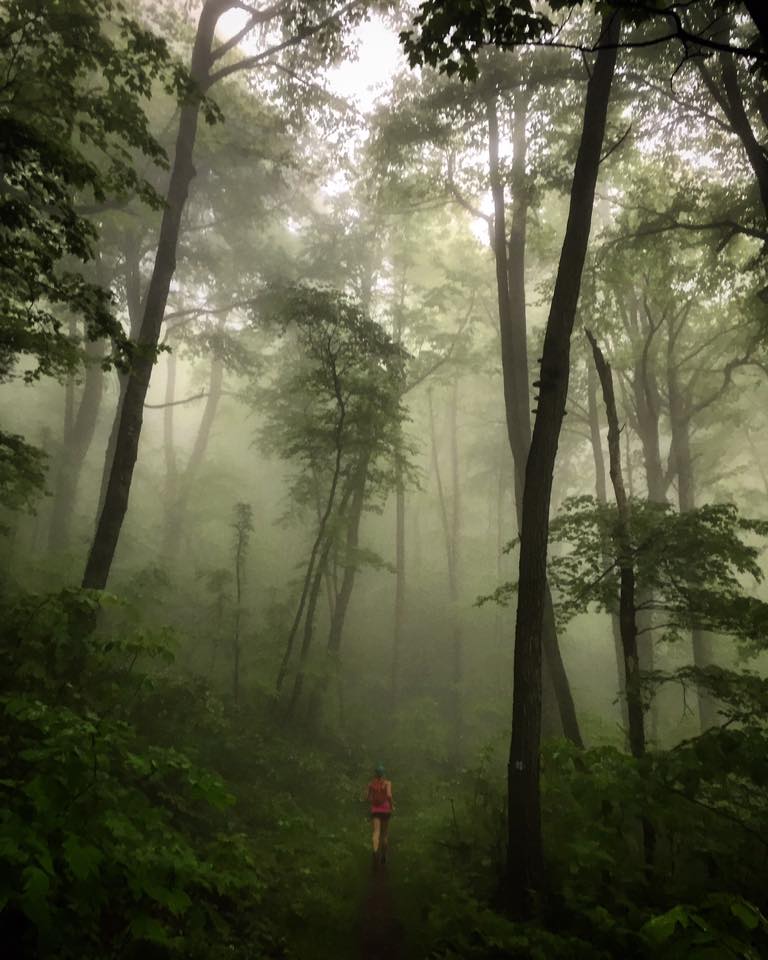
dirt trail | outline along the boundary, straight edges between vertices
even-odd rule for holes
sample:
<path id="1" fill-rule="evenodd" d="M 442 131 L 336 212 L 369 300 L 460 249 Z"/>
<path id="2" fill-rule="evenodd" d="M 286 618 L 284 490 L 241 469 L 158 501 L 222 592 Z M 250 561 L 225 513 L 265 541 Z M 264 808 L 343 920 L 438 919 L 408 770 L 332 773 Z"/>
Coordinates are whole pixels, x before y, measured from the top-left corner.
<path id="1" fill-rule="evenodd" d="M 394 915 L 389 885 L 389 878 L 386 865 L 379 865 L 371 872 L 367 894 L 363 906 L 361 938 L 361 960 L 406 960 L 403 926 Z"/>

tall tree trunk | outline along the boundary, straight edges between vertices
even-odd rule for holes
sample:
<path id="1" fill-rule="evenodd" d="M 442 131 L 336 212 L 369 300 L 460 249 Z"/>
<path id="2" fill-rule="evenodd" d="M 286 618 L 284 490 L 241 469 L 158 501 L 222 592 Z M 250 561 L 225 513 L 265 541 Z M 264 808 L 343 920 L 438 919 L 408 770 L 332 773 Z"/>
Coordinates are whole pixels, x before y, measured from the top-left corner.
<path id="1" fill-rule="evenodd" d="M 233 638 L 233 696 L 236 704 L 239 700 L 240 684 L 241 636 L 240 638 L 241 617 L 242 580 L 241 573 L 243 554 L 242 540 L 238 540 L 235 563 L 236 583 L 236 596 Z"/>
<path id="2" fill-rule="evenodd" d="M 137 340 L 141 326 L 142 284 L 140 265 L 140 244 L 137 235 L 127 235 L 124 241 L 124 282 L 129 325 L 129 336 L 131 340 Z M 96 517 L 100 517 L 104 504 L 111 474 L 120 422 L 121 412 L 128 381 L 128 374 L 118 371 L 117 375 L 118 385 L 118 395 L 112 424 L 105 453 Z"/>
<path id="3" fill-rule="evenodd" d="M 654 321 L 649 311 L 647 300 L 641 305 L 639 295 L 632 289 L 629 311 L 634 340 L 638 354 L 635 360 L 632 384 L 635 413 L 635 428 L 641 443 L 644 469 L 649 501 L 664 504 L 669 481 L 662 464 L 660 434 L 661 399 L 657 377 L 657 369 L 654 342 L 662 323 Z M 638 646 L 641 669 L 645 672 L 653 671 L 655 664 L 653 633 L 652 596 L 643 588 L 638 597 Z M 655 702 L 651 706 L 650 721 L 651 733 L 655 738 L 658 728 L 658 710 Z"/>
<path id="4" fill-rule="evenodd" d="M 599 504 L 607 504 L 607 494 L 604 459 L 600 429 L 600 421 L 597 402 L 597 388 L 595 368 L 588 362 L 588 413 L 591 443 L 595 468 L 595 480 L 596 498 Z M 610 610 L 610 616 L 617 670 L 617 688 L 619 696 L 621 715 L 624 729 L 628 730 L 629 720 L 627 712 L 624 658 L 619 615 L 615 610 Z M 606 548 L 603 552 L 603 566 L 607 568 L 609 561 L 608 552 Z"/>
<path id="5" fill-rule="evenodd" d="M 508 768 L 508 855 L 506 877 L 511 910 L 522 915 L 531 911 L 530 893 L 541 889 L 543 878 L 543 855 L 541 830 L 540 779 L 542 630 L 547 587 L 546 570 L 552 478 L 568 388 L 571 338 L 591 226 L 593 204 L 620 31 L 620 15 L 615 11 L 603 17 L 599 50 L 587 87 L 582 134 L 574 170 L 568 219 L 543 346 L 539 402 L 526 469 L 522 508 L 512 727 Z"/>
<path id="6" fill-rule="evenodd" d="M 504 189 L 499 166 L 499 131 L 496 99 L 487 101 L 490 181 L 494 204 L 494 222 L 493 247 L 495 259 L 500 330 L 502 366 L 507 432 L 514 465 L 515 501 L 519 528 L 521 521 L 525 471 L 531 440 L 528 376 L 526 303 L 525 298 L 525 261 L 528 207 L 526 176 L 527 141 L 526 124 L 530 92 L 519 90 L 515 93 L 513 119 L 513 162 L 512 169 L 513 201 L 510 233 L 507 241 Z M 560 652 L 550 591 L 547 587 L 545 595 L 546 610 L 543 636 L 545 674 L 545 736 L 556 736 L 561 732 L 579 746 L 583 745 L 570 687 Z M 554 693 L 560 720 L 559 726 L 547 704 Z"/>
<path id="7" fill-rule="evenodd" d="M 695 509 L 695 484 L 693 462 L 690 446 L 690 414 L 689 407 L 681 387 L 674 355 L 675 335 L 671 327 L 668 336 L 667 375 L 671 438 L 671 456 L 678 482 L 678 501 L 680 512 L 685 513 Z M 712 663 L 712 644 L 709 634 L 700 628 L 695 628 L 691 631 L 693 662 L 697 668 L 703 669 Z M 705 687 L 697 686 L 697 695 L 700 728 L 703 733 L 717 723 L 717 703 Z"/>
<path id="8" fill-rule="evenodd" d="M 83 578 L 83 587 L 103 589 L 106 585 L 128 503 L 133 472 L 137 456 L 143 417 L 143 408 L 155 359 L 171 281 L 175 271 L 177 243 L 181 219 L 194 173 L 193 153 L 199 119 L 201 91 L 206 85 L 216 22 L 228 4 L 222 0 L 218 3 L 209 1 L 202 8 L 191 59 L 191 76 L 200 89 L 190 92 L 181 112 L 175 152 L 161 225 L 154 265 L 144 301 L 142 320 L 138 338 L 139 348 L 128 377 L 116 424 L 114 452 L 104 499 Z"/>
<path id="9" fill-rule="evenodd" d="M 101 365 L 104 347 L 99 343 L 87 343 L 86 348 L 86 363 L 84 384 L 78 407 L 67 433 L 57 476 L 49 534 L 49 550 L 66 550 L 69 544 L 71 520 L 74 512 L 80 475 L 94 435 L 103 393 L 104 374 Z"/>
<path id="10" fill-rule="evenodd" d="M 396 473 L 395 484 L 395 507 L 396 511 L 395 526 L 395 590 L 393 647 L 391 685 L 391 695 L 393 706 L 397 703 L 399 691 L 400 658 L 405 620 L 406 598 L 406 560 L 405 537 L 405 491 L 402 461 L 398 454 L 395 466 Z"/>
<path id="11" fill-rule="evenodd" d="M 452 494 L 450 507 L 443 482 L 438 453 L 433 404 L 431 390 L 428 395 L 432 460 L 437 486 L 439 507 L 446 548 L 448 591 L 452 619 L 450 716 L 454 753 L 459 754 L 462 736 L 461 699 L 460 690 L 462 675 L 462 634 L 459 610 L 460 588 L 459 583 L 460 494 L 458 476 L 457 418 L 458 398 L 458 381 L 454 380 L 449 408 Z"/>
<path id="12" fill-rule="evenodd" d="M 406 566 L 405 487 L 403 454 L 399 449 L 395 455 L 395 587 L 393 637 L 390 691 L 392 708 L 396 707 L 399 691 L 400 660 L 406 612 Z M 402 345 L 407 276 L 407 262 L 403 267 L 398 308 L 394 325 L 394 340 L 398 345 Z"/>
<path id="13" fill-rule="evenodd" d="M 619 613 L 620 631 L 624 660 L 630 752 L 637 759 L 645 757 L 646 744 L 638 644 L 636 593 L 636 580 L 631 532 L 631 507 L 626 494 L 621 465 L 620 430 L 611 369 L 592 334 L 586 330 L 602 387 L 608 425 L 609 470 L 617 506 L 618 519 L 615 536 L 615 551 L 619 566 L 620 582 Z M 655 832 L 648 818 L 641 819 L 645 860 L 647 867 L 653 863 L 655 843 Z"/>
<path id="14" fill-rule="evenodd" d="M 462 531 L 461 527 L 462 511 L 458 437 L 459 380 L 457 375 L 452 386 L 450 408 L 450 452 L 452 499 L 451 538 L 453 545 L 453 582 L 451 590 L 452 618 L 452 681 L 453 703 L 453 752 L 455 758 L 460 758 L 462 751 L 464 727 L 462 694 L 464 653 L 463 648 L 463 616 L 460 605 L 461 549 Z"/>
<path id="15" fill-rule="evenodd" d="M 644 756 L 646 750 L 643 708 L 641 692 L 635 593 L 636 581 L 632 548 L 630 506 L 626 493 L 621 465 L 620 430 L 614 392 L 611 368 L 590 331 L 585 331 L 593 350 L 594 361 L 601 383 L 608 424 L 609 471 L 616 501 L 618 517 L 615 539 L 615 550 L 618 561 L 620 577 L 619 621 L 625 673 L 625 683 L 628 711 L 630 751 L 637 758 Z"/>

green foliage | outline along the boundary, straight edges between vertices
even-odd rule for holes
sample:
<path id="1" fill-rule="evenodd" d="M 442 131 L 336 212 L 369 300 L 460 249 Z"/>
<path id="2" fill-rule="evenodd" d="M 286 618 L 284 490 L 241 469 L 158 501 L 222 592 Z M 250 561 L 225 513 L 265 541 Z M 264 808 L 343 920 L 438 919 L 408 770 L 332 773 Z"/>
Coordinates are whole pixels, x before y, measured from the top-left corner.
<path id="1" fill-rule="evenodd" d="M 505 823 L 503 766 L 492 750 L 454 781 L 429 785 L 429 801 L 407 832 L 402 871 L 404 911 L 414 911 L 419 903 L 419 946 L 423 955 L 437 958 L 580 957 L 598 960 L 619 957 L 653 960 L 657 957 L 750 958 L 762 956 L 768 944 L 762 876 L 766 839 L 755 842 L 766 816 L 764 754 L 767 747 L 764 733 L 719 730 L 668 752 L 654 753 L 639 761 L 612 747 L 579 750 L 565 740 L 548 743 L 542 758 L 542 814 L 545 831 L 548 881 L 536 918 L 527 924 L 513 923 L 504 916 L 503 872 Z M 657 839 L 652 867 L 644 862 L 640 816 L 650 819 Z M 751 797 L 743 791 L 751 783 Z"/>
<path id="2" fill-rule="evenodd" d="M 534 10 L 531 0 L 518 0 L 492 3 L 472 2 L 449 4 L 441 0 L 429 0 L 420 4 L 418 13 L 414 19 L 415 30 L 404 31 L 400 36 L 411 66 L 426 64 L 437 68 L 449 75 L 456 74 L 463 79 L 474 80 L 478 77 L 477 54 L 483 46 L 492 45 L 506 48 L 532 41 L 539 40 L 553 29 L 552 21 L 543 13 Z M 561 5 L 553 2 L 553 8 Z"/>
<path id="3" fill-rule="evenodd" d="M 679 639 L 683 632 L 695 627 L 737 638 L 749 649 L 763 649 L 768 638 L 768 604 L 745 591 L 744 578 L 759 582 L 764 578 L 759 562 L 761 550 L 754 540 L 768 536 L 768 522 L 744 518 L 732 504 L 709 505 L 680 514 L 669 505 L 636 500 L 632 502 L 630 530 L 632 554 L 638 588 L 653 596 L 650 609 L 660 612 L 663 623 L 659 627 L 667 639 Z M 566 548 L 550 558 L 550 578 L 556 592 L 559 616 L 565 621 L 594 604 L 605 610 L 618 610 L 618 557 L 613 536 L 617 522 L 615 506 L 597 503 L 591 496 L 571 497 L 551 525 L 551 541 Z M 496 592 L 500 600 L 514 588 L 510 586 Z"/>
<path id="4" fill-rule="evenodd" d="M 165 639 L 82 630 L 99 608 L 95 595 L 67 592 L 53 596 L 9 596 L 3 600 L 1 645 L 5 668 L 0 701 L 0 809 L 0 929 L 5 943 L 17 943 L 25 956 L 55 958 L 155 956 L 277 958 L 289 955 L 285 934 L 293 931 L 298 915 L 310 916 L 315 907 L 314 873 L 321 869 L 350 871 L 341 839 L 312 843 L 318 832 L 310 811 L 316 787 L 330 795 L 340 788 L 339 774 L 325 771 L 323 758 L 293 757 L 283 744 L 272 748 L 246 725 L 240 734 L 202 685 L 178 680 L 167 669 L 172 660 Z M 287 758 L 295 784 L 278 783 L 286 765 L 275 762 L 279 754 Z M 338 915 L 338 902 L 325 903 L 326 919 Z M 236 790 L 211 768 L 215 765 L 227 772 Z M 301 789 L 306 777 L 313 789 Z"/>
<path id="5" fill-rule="evenodd" d="M 25 355 L 35 361 L 25 372 L 26 379 L 69 371 L 80 361 L 76 342 L 61 329 L 63 310 L 84 318 L 87 339 L 110 338 L 114 346 L 113 361 L 124 365 L 129 355 L 126 337 L 112 313 L 110 292 L 84 277 L 81 266 L 92 259 L 98 230 L 86 212 L 119 197 L 136 195 L 157 207 L 161 201 L 147 180 L 136 171 L 134 157 L 141 154 L 155 164 L 167 164 L 164 150 L 151 133 L 143 107 L 157 80 L 178 97 L 186 90 L 186 76 L 172 61 L 167 44 L 127 16 L 122 4 L 109 0 L 67 0 L 55 4 L 12 0 L 0 12 L 0 58 L 4 80 L 0 127 L 3 190 L 0 205 L 3 239 L 0 272 L 2 291 L 3 333 L 0 342 L 0 380 L 8 377 L 18 356 Z"/>
<path id="6" fill-rule="evenodd" d="M 364 464 L 368 479 L 375 481 L 379 495 L 392 487 L 395 458 L 402 448 L 401 425 L 404 418 L 401 396 L 404 385 L 404 352 L 360 306 L 344 294 L 325 287 L 299 284 L 272 288 L 265 297 L 263 307 L 265 318 L 283 330 L 280 360 L 266 386 L 256 386 L 253 397 L 266 416 L 260 436 L 265 449 L 299 466 L 292 492 L 298 504 L 316 506 L 319 482 L 327 489 L 334 477 L 350 477 Z"/>
<path id="7" fill-rule="evenodd" d="M 34 501 L 42 489 L 45 481 L 46 455 L 40 450 L 25 442 L 21 436 L 0 431 L 0 506 L 8 510 L 31 509 Z M 0 533 L 5 529 L 0 523 Z"/>

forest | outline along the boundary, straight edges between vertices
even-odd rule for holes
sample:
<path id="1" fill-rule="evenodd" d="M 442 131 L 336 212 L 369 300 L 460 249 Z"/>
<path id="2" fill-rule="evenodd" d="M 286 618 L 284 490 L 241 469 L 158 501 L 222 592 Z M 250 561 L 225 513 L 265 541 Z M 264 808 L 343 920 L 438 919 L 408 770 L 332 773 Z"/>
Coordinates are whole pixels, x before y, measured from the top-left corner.
<path id="1" fill-rule="evenodd" d="M 747 0 L 0 0 L 0 954 L 14 960 L 754 960 L 768 956 L 768 2 Z"/>

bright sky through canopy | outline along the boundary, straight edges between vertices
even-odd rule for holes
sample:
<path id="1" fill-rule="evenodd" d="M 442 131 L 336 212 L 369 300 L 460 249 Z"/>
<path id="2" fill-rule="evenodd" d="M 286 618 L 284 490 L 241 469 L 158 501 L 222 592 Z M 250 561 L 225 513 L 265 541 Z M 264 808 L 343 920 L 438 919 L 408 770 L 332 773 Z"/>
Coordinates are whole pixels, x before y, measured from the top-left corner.
<path id="1" fill-rule="evenodd" d="M 370 110 L 377 97 L 389 83 L 399 64 L 405 61 L 395 32 L 378 17 L 372 17 L 359 25 L 352 33 L 353 42 L 357 48 L 357 59 L 347 59 L 327 72 L 328 87 L 334 93 L 353 102 L 358 109 L 364 112 Z M 249 15 L 244 11 L 232 10 L 220 17 L 218 33 L 220 39 L 225 40 L 232 36 L 245 26 Z M 247 39 L 240 45 L 245 52 L 258 52 L 258 42 L 255 37 L 251 40 Z"/>

